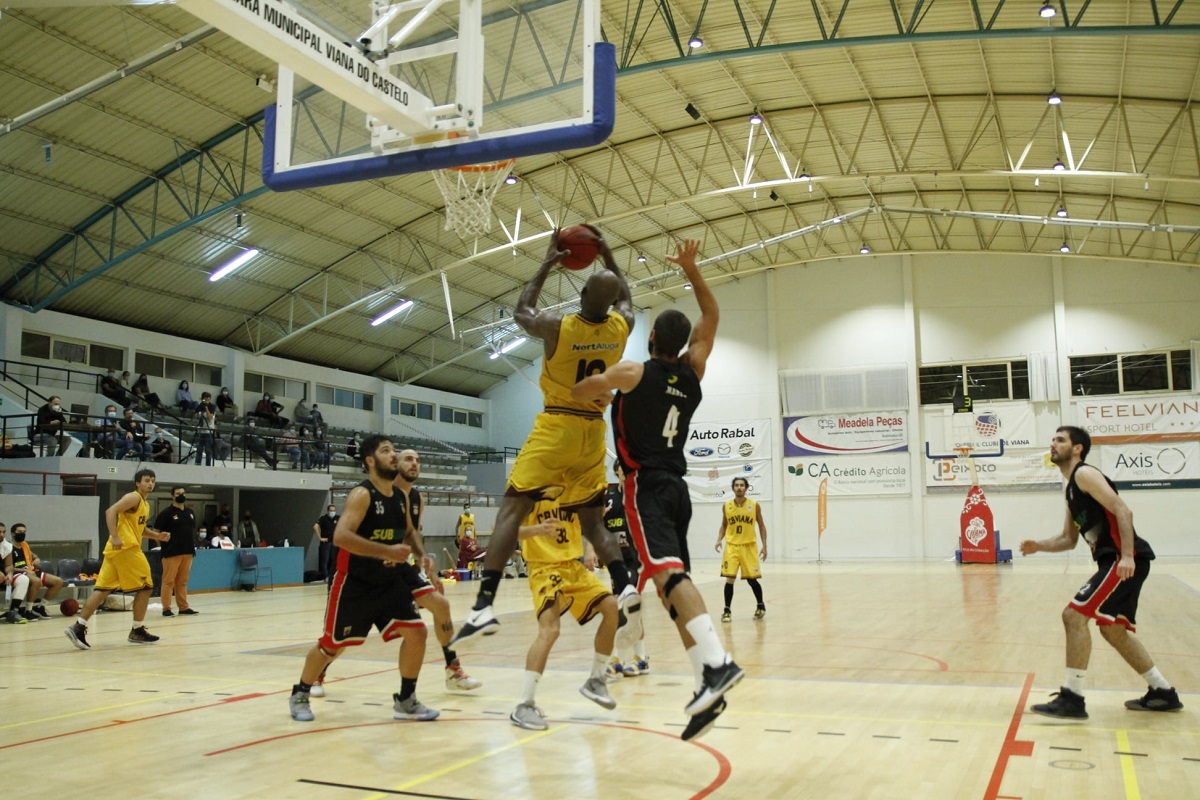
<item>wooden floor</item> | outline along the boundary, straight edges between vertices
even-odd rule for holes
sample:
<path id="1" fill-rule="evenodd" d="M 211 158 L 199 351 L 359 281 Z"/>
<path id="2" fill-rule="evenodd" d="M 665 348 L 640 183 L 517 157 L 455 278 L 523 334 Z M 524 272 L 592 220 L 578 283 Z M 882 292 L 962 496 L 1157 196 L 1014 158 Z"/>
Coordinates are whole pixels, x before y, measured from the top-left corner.
<path id="1" fill-rule="evenodd" d="M 373 639 L 339 659 L 326 699 L 313 699 L 316 723 L 292 722 L 286 700 L 321 622 L 324 586 L 193 596 L 200 617 L 164 619 L 153 605 L 149 628 L 163 639 L 155 647 L 126 644 L 130 614 L 103 613 L 93 620 L 92 651 L 76 651 L 63 635 L 66 619 L 0 628 L 0 761 L 36 778 L 34 797 L 95 796 L 132 779 L 139 796 L 158 798 L 297 798 L 331 800 L 372 797 L 505 798 L 996 798 L 1200 798 L 1200 561 L 1159 558 L 1142 597 L 1140 635 L 1189 708 L 1164 715 L 1126 711 L 1122 701 L 1144 693 L 1142 682 L 1097 635 L 1087 684 L 1088 722 L 1063 725 L 1025 711 L 1057 688 L 1064 675 L 1060 610 L 1091 570 L 1081 552 L 1067 560 L 1021 559 L 1014 565 L 960 567 L 951 562 L 766 565 L 767 618 L 754 622 L 752 595 L 739 583 L 732 624 L 716 623 L 748 678 L 732 692 L 719 726 L 696 743 L 679 740 L 692 685 L 686 658 L 660 605 L 647 602 L 647 636 L 653 672 L 611 685 L 618 709 L 606 712 L 577 693 L 591 661 L 591 630 L 565 625 L 537 697 L 551 724 L 547 732 L 520 731 L 507 720 L 519 693 L 524 653 L 535 629 L 524 580 L 504 581 L 498 605 L 501 632 L 462 649 L 463 662 L 485 686 L 468 694 L 444 689 L 440 650 L 431 646 L 417 695 L 443 714 L 435 723 L 393 723 L 390 695 L 397 690 L 396 647 Z M 723 603 L 716 562 L 706 562 L 695 577 L 716 619 Z M 448 587 L 458 620 L 471 602 L 475 583 Z"/>

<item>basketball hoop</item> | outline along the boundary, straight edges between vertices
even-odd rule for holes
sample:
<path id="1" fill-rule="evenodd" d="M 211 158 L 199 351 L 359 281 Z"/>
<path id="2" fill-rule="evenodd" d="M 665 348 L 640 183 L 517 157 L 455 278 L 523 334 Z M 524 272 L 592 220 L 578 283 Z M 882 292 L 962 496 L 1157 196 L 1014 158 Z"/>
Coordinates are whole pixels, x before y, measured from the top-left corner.
<path id="1" fill-rule="evenodd" d="M 478 164 L 434 170 L 433 174 L 435 181 L 445 200 L 445 230 L 457 232 L 463 238 L 478 236 L 491 230 L 492 204 L 495 195 L 510 173 L 515 158 Z"/>
<path id="2" fill-rule="evenodd" d="M 973 450 L 973 446 L 958 446 L 953 448 L 958 455 L 958 458 L 969 458 Z"/>

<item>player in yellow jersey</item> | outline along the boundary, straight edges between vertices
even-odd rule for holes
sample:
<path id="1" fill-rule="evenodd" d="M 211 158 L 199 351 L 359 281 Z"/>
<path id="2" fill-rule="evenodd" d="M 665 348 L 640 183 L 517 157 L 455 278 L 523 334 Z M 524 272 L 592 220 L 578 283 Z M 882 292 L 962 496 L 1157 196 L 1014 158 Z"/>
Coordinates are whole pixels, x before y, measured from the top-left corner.
<path id="1" fill-rule="evenodd" d="M 731 622 L 731 606 L 734 590 L 734 582 L 740 572 L 753 591 L 757 604 L 753 619 L 762 619 L 766 613 L 760 581 L 761 575 L 760 558 L 765 561 L 767 557 L 767 532 L 760 505 L 752 499 L 745 497 L 750 485 L 744 477 L 737 477 L 731 482 L 735 497 L 724 504 L 722 520 L 715 548 L 719 553 L 724 543 L 725 551 L 722 559 L 721 574 L 726 580 L 724 591 L 725 607 L 721 618 L 722 622 Z M 761 539 L 761 551 L 757 550 L 756 527 Z"/>
<path id="2" fill-rule="evenodd" d="M 128 493 L 106 510 L 105 517 L 110 539 L 103 551 L 104 559 L 93 591 L 80 613 L 80 620 L 65 630 L 66 635 L 78 649 L 89 650 L 87 622 L 108 596 L 115 591 L 135 593 L 133 604 L 133 627 L 128 637 L 129 643 L 148 644 L 157 642 L 160 638 L 149 633 L 143 624 L 153 586 L 149 562 L 141 548 L 142 536 L 164 542 L 169 540 L 171 535 L 145 527 L 149 517 L 149 506 L 146 499 L 154 490 L 156 477 L 152 470 L 142 468 L 134 476 L 135 490 Z"/>
<path id="3" fill-rule="evenodd" d="M 450 644 L 480 633 L 493 634 L 498 624 L 491 607 L 506 564 L 516 547 L 519 527 L 539 500 L 555 500 L 566 511 L 578 513 L 583 533 L 609 571 L 624 619 L 623 634 L 632 641 L 640 631 L 640 596 L 630 583 L 616 539 L 603 524 L 603 504 L 607 485 L 604 465 L 606 428 L 602 413 L 610 400 L 575 400 L 571 394 L 572 387 L 586 376 L 602 373 L 620 360 L 633 323 L 630 291 L 604 238 L 593 228 L 605 268 L 592 272 L 580 293 L 580 312 L 566 315 L 536 307 L 546 277 L 566 252 L 557 250 L 557 230 L 553 235 L 544 261 L 524 290 L 514 312 L 514 319 L 529 335 L 544 340 L 544 357 L 540 382 L 545 404 L 513 467 L 484 560 L 484 573 L 475 606 Z"/>
<path id="4" fill-rule="evenodd" d="M 528 564 L 529 585 L 538 622 L 538 634 L 527 653 L 521 700 L 509 717 L 513 724 L 528 730 L 545 730 L 547 726 L 541 710 L 535 703 L 536 688 L 545 669 L 548 656 L 559 634 L 561 616 L 569 611 L 581 626 L 598 614 L 602 617 L 594 641 L 594 653 L 590 676 L 579 690 L 581 694 L 606 709 L 617 707 L 607 690 L 605 673 L 614 648 L 619 612 L 616 597 L 578 560 L 585 555 L 579 514 L 562 508 L 556 502 L 544 500 L 537 503 L 519 530 L 523 556 Z"/>

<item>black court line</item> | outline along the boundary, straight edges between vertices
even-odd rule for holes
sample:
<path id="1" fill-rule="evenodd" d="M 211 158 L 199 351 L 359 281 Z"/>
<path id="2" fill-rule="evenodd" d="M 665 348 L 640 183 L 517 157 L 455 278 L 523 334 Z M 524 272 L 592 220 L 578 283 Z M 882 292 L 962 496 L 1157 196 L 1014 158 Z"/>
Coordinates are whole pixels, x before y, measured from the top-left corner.
<path id="1" fill-rule="evenodd" d="M 667 727 L 675 727 L 682 728 L 686 727 L 686 723 L 678 723 L 668 722 L 663 725 Z"/>
<path id="2" fill-rule="evenodd" d="M 363 705 L 367 706 L 380 707 L 384 705 L 383 703 L 373 702 L 364 702 Z"/>
<path id="3" fill-rule="evenodd" d="M 308 779 L 298 779 L 298 782 L 313 785 L 320 785 L 337 788 L 344 788 L 359 791 L 371 792 L 410 797 L 428 798 L 432 800 L 468 800 L 468 798 L 456 796 L 430 794 L 387 789 L 378 787 L 373 787 Z"/>
<path id="4" fill-rule="evenodd" d="M 32 690 L 44 690 L 48 687 L 32 686 L 30 687 L 26 687 L 27 689 Z"/>
<path id="5" fill-rule="evenodd" d="M 338 704 L 342 704 L 346 702 L 346 701 L 338 699 L 327 699 L 323 702 L 327 703 Z"/>
<path id="6" fill-rule="evenodd" d="M 619 719 L 615 721 L 620 724 L 629 725 L 640 725 L 642 724 L 640 720 L 623 720 Z"/>
<path id="7" fill-rule="evenodd" d="M 160 690 L 152 690 L 142 689 L 144 690 L 139 690 L 140 693 L 159 693 Z"/>
<path id="8" fill-rule="evenodd" d="M 1200 762 L 1200 758 L 1196 758 L 1184 757 L 1183 758 L 1182 760 L 1187 761 L 1196 762 Z"/>
<path id="9" fill-rule="evenodd" d="M 1055 750 L 1059 750 L 1077 752 L 1082 752 L 1082 748 L 1078 748 L 1055 746 L 1051 746 L 1047 749 Z"/>
<path id="10" fill-rule="evenodd" d="M 818 735 L 839 736 L 845 736 L 846 734 L 842 732 L 832 732 L 818 731 L 817 733 Z"/>
<path id="11" fill-rule="evenodd" d="M 69 691 L 83 691 L 85 687 L 68 687 L 64 690 Z"/>
<path id="12" fill-rule="evenodd" d="M 1148 757 L 1148 754 L 1119 751 L 1114 751 L 1114 754 L 1124 756 Z"/>
<path id="13" fill-rule="evenodd" d="M 118 688 L 106 688 L 101 691 L 112 692 L 119 692 L 123 691 L 122 689 Z"/>
<path id="14" fill-rule="evenodd" d="M 948 739 L 936 738 L 930 738 L 929 741 L 933 742 L 954 743 L 958 743 L 959 740 Z"/>
<path id="15" fill-rule="evenodd" d="M 872 738 L 889 739 L 899 740 L 902 737 L 891 735 L 873 735 Z"/>
<path id="16" fill-rule="evenodd" d="M 507 715 L 507 713 L 502 711 L 485 710 L 481 713 L 487 714 L 498 715 Z"/>
<path id="17" fill-rule="evenodd" d="M 791 730 L 779 729 L 764 729 L 764 732 L 787 733 L 791 733 Z"/>
<path id="18" fill-rule="evenodd" d="M 179 694 L 195 694 L 198 693 L 194 691 L 180 690 L 176 692 Z"/>

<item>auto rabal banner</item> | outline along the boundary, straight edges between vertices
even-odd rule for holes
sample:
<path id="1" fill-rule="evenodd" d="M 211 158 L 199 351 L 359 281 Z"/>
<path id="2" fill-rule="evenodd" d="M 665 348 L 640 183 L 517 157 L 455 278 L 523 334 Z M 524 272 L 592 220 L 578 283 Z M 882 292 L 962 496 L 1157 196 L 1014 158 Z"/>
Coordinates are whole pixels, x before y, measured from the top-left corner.
<path id="1" fill-rule="evenodd" d="M 731 483 L 734 477 L 746 477 L 750 484 L 749 496 L 756 500 L 768 501 L 772 499 L 771 478 L 771 427 L 768 419 L 727 422 L 692 422 L 684 450 L 688 465 L 687 483 L 693 503 L 722 503 L 733 497 Z"/>

